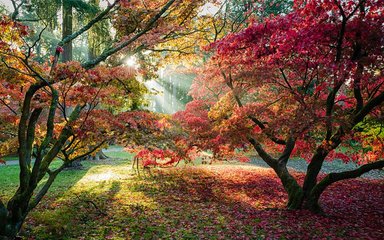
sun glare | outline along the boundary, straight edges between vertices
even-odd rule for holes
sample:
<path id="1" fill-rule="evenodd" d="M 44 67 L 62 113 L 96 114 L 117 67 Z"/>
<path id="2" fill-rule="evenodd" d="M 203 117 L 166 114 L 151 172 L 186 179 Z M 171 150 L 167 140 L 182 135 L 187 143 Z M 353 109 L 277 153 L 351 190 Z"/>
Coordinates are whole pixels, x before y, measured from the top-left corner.
<path id="1" fill-rule="evenodd" d="M 112 179 L 118 179 L 119 177 L 119 175 L 112 172 L 112 171 L 109 171 L 105 172 L 97 174 L 92 174 L 83 178 L 87 181 L 96 181 L 94 182 L 102 181 L 106 181 Z"/>
<path id="2" fill-rule="evenodd" d="M 130 56 L 125 62 L 126 65 L 130 67 L 137 68 L 138 68 L 138 65 L 136 57 L 132 56 Z"/>

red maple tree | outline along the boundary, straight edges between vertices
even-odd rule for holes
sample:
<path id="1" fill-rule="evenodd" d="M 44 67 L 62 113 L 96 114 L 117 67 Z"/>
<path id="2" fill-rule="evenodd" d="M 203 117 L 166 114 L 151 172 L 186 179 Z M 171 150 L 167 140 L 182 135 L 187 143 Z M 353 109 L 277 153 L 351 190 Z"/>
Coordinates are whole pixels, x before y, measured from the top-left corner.
<path id="1" fill-rule="evenodd" d="M 187 106 L 186 111 L 176 114 L 182 123 L 206 149 L 214 149 L 220 146 L 228 146 L 231 150 L 253 148 L 258 154 L 276 173 L 288 194 L 288 208 L 294 209 L 303 208 L 320 211 L 319 197 L 327 187 L 337 181 L 357 177 L 371 170 L 384 167 L 382 142 L 384 137 L 381 133 L 383 113 L 384 90 L 383 63 L 383 6 L 379 1 L 361 0 L 339 1 L 295 1 L 294 10 L 288 14 L 264 19 L 263 22 L 256 22 L 238 34 L 231 34 L 206 48 L 214 53 L 193 86 L 191 93 L 195 100 Z M 319 173 L 325 159 L 338 159 L 346 162 L 353 161 L 362 165 L 351 171 L 331 173 L 318 180 Z M 293 156 L 301 156 L 309 161 L 304 182 L 302 187 L 287 169 L 287 163 Z"/>

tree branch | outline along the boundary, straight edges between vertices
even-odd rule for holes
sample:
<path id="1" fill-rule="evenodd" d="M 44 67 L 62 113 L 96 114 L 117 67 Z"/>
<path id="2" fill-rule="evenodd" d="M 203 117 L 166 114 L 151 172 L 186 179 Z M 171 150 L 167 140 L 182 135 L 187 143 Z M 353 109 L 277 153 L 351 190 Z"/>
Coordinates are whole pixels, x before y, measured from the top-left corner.
<path id="1" fill-rule="evenodd" d="M 292 134 L 291 133 L 286 142 L 286 145 L 284 150 L 280 157 L 279 156 L 278 163 L 281 164 L 286 165 L 288 161 L 295 146 L 296 139 L 294 138 Z"/>
<path id="2" fill-rule="evenodd" d="M 62 39 L 63 40 L 58 43 L 58 46 L 64 46 L 65 44 L 70 42 L 88 30 L 95 24 L 103 19 L 111 10 L 111 9 L 115 7 L 120 0 L 116 0 L 103 11 L 93 19 L 88 22 L 88 24 L 87 24 L 73 34 L 69 35 Z"/>
<path id="3" fill-rule="evenodd" d="M 92 149 L 85 153 L 81 155 L 77 156 L 74 158 L 69 161 L 75 161 L 79 159 L 83 158 L 93 153 L 94 152 L 107 141 L 105 140 L 103 140 L 103 141 L 96 145 L 97 146 L 92 147 Z"/>
<path id="4" fill-rule="evenodd" d="M 365 117 L 367 115 L 376 107 L 383 103 L 384 101 L 384 92 L 381 92 L 379 95 L 372 99 L 356 114 L 353 119 L 353 122 L 356 124 L 362 121 Z"/>
<path id="5" fill-rule="evenodd" d="M 30 86 L 25 96 L 22 108 L 22 113 L 19 124 L 18 131 L 18 140 L 19 144 L 18 153 L 19 157 L 20 175 L 20 188 L 23 190 L 27 189 L 28 185 L 29 175 L 30 169 L 29 171 L 27 156 L 27 150 L 28 148 L 27 139 L 28 121 L 30 116 L 31 106 L 31 102 L 34 95 L 42 86 L 39 84 L 35 84 Z"/>
<path id="6" fill-rule="evenodd" d="M 37 122 L 41 114 L 43 109 L 41 108 L 37 108 L 35 109 L 34 109 L 30 117 L 28 126 L 27 130 L 26 147 L 25 152 L 26 150 L 26 159 L 28 167 L 29 169 L 30 167 L 32 152 L 33 145 L 35 138 L 35 131 Z"/>
<path id="7" fill-rule="evenodd" d="M 326 139 L 327 141 L 331 138 L 333 130 L 332 123 L 332 116 L 333 110 L 335 103 L 335 99 L 338 92 L 343 84 L 343 82 L 340 82 L 335 86 L 329 94 L 326 101 Z"/>
<path id="8" fill-rule="evenodd" d="M 356 178 L 362 175 L 363 174 L 375 169 L 377 169 L 384 168 L 384 160 L 380 160 L 375 162 L 366 164 L 361 166 L 358 168 L 354 170 L 347 171 L 336 173 L 330 173 L 313 188 L 311 192 L 311 195 L 315 197 L 319 197 L 324 190 L 330 185 L 338 181 L 349 179 Z"/>
<path id="9" fill-rule="evenodd" d="M 35 163 L 34 163 L 31 175 L 31 185 L 36 186 L 39 173 L 39 171 L 42 159 L 42 153 L 45 151 L 52 139 L 54 127 L 54 120 L 58 99 L 58 94 L 56 90 L 51 86 L 50 85 L 52 92 L 52 97 L 46 126 L 47 126 L 47 131 L 44 139 L 40 147 L 38 148 Z"/>
<path id="10" fill-rule="evenodd" d="M 38 183 L 44 176 L 50 165 L 52 161 L 57 155 L 60 150 L 70 136 L 72 132 L 71 124 L 77 119 L 80 114 L 81 111 L 84 107 L 78 105 L 71 114 L 70 118 L 65 127 L 64 127 L 57 140 L 47 153 L 42 160 L 41 165 L 39 171 L 39 175 L 37 179 Z"/>
<path id="11" fill-rule="evenodd" d="M 12 14 L 11 15 L 11 19 L 14 21 L 19 13 L 19 11 L 20 7 L 28 0 L 22 0 L 20 4 L 18 5 L 15 0 L 11 0 L 14 10 Z"/>
<path id="12" fill-rule="evenodd" d="M 47 181 L 42 188 L 37 194 L 33 200 L 32 200 L 28 206 L 28 211 L 29 211 L 36 207 L 38 204 L 48 191 L 58 174 L 66 167 L 66 163 L 64 163 L 64 164 L 54 171 L 53 172 L 49 171 L 49 177 Z"/>
<path id="13" fill-rule="evenodd" d="M 5 99 L 4 101 L 1 97 L 0 99 L 0 103 L 1 102 L 15 115 L 18 115 L 16 111 L 9 106 L 5 101 Z"/>
<path id="14" fill-rule="evenodd" d="M 248 118 L 253 121 L 256 125 L 260 127 L 260 128 L 266 135 L 271 140 L 277 144 L 284 145 L 286 144 L 286 141 L 282 139 L 280 139 L 273 135 L 262 122 L 255 117 L 250 115 L 248 115 Z M 221 71 L 221 73 L 228 87 L 230 88 L 239 107 L 243 107 L 243 105 L 239 96 L 235 93 L 232 79 L 232 78 L 230 74 L 228 78 L 225 74 L 224 71 Z M 220 68 L 220 63 L 219 66 Z"/>
<path id="15" fill-rule="evenodd" d="M 99 63 L 105 60 L 111 55 L 121 50 L 129 45 L 135 41 L 143 35 L 149 31 L 150 31 L 153 26 L 158 20 L 171 6 L 176 0 L 169 0 L 167 4 L 161 9 L 159 13 L 154 16 L 148 23 L 144 29 L 128 40 L 122 43 L 115 47 L 109 49 L 104 52 L 100 55 L 94 59 L 82 64 L 82 68 L 89 69 L 95 66 Z"/>
<path id="16" fill-rule="evenodd" d="M 277 166 L 278 160 L 274 158 L 266 152 L 263 148 L 260 143 L 257 142 L 254 138 L 250 137 L 249 136 L 248 140 L 253 146 L 261 158 L 272 168 L 276 171 L 277 171 Z"/>

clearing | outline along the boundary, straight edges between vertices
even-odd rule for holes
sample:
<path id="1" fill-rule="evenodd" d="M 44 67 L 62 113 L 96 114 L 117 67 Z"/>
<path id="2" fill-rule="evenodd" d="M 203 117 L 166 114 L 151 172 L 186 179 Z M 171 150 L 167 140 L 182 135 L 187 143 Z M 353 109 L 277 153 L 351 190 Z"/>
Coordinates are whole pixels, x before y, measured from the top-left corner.
<path id="1" fill-rule="evenodd" d="M 279 181 L 270 169 L 248 164 L 222 164 L 189 166 L 151 171 L 154 175 L 138 178 L 131 169 L 129 154 L 111 151 L 107 154 L 116 159 L 96 162 L 84 162 L 83 170 L 67 170 L 60 175 L 41 204 L 30 214 L 22 232 L 31 239 L 252 239 L 362 239 L 384 239 L 384 184 L 382 180 L 358 179 L 341 182 L 330 187 L 325 193 L 321 201 L 324 205 L 326 216 L 318 216 L 305 211 L 288 211 L 284 209 L 286 196 Z M 0 197 L 8 199 L 17 187 L 18 166 L 5 166 L 0 169 Z M 295 173 L 296 178 L 303 179 L 302 173 Z"/>

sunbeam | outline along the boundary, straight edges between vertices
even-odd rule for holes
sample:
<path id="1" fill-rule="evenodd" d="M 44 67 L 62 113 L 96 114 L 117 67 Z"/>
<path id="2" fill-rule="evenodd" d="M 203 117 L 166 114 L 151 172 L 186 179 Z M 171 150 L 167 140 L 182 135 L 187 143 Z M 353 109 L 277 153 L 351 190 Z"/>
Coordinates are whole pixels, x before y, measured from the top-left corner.
<path id="1" fill-rule="evenodd" d="M 184 109 L 186 103 L 189 102 L 190 98 L 187 94 L 191 85 L 192 80 L 195 76 L 192 74 L 186 74 L 169 71 L 169 69 L 161 69 L 159 72 L 159 77 L 158 79 L 145 82 L 146 87 L 153 93 L 148 96 L 150 103 L 148 109 L 152 111 L 171 114 Z"/>

